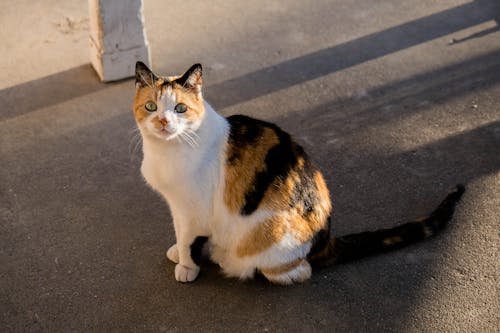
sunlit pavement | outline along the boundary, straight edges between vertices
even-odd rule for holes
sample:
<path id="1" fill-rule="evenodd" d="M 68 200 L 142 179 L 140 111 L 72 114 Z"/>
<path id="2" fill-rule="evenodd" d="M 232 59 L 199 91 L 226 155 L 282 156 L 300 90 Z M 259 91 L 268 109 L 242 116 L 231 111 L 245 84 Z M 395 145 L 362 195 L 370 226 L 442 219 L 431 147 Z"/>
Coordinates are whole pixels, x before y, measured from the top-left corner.
<path id="1" fill-rule="evenodd" d="M 498 230 L 500 211 L 500 29 L 500 3 L 495 0 L 461 1 L 292 1 L 146 1 L 144 11 L 154 70 L 164 74 L 178 74 L 197 61 L 204 65 L 205 97 L 224 115 L 240 113 L 276 122 L 300 141 L 324 173 L 334 200 L 333 233 L 342 234 L 393 226 L 429 213 L 455 184 L 464 183 L 468 189 L 449 228 L 436 238 L 397 252 L 315 272 L 310 282 L 287 288 L 273 286 L 261 280 L 243 282 L 223 277 L 215 265 L 205 262 L 198 280 L 192 284 L 180 284 L 174 281 L 174 265 L 166 260 L 163 252 L 175 241 L 169 212 L 162 199 L 145 186 L 139 172 L 141 153 L 131 109 L 134 80 L 100 84 L 88 62 L 87 3 L 56 0 L 39 2 L 18 1 L 0 3 L 0 36 L 2 55 L 0 62 L 0 193 L 2 222 L 0 226 L 0 325 L 2 332 L 88 332 L 92 331 L 145 332 L 496 332 L 498 321 Z"/>

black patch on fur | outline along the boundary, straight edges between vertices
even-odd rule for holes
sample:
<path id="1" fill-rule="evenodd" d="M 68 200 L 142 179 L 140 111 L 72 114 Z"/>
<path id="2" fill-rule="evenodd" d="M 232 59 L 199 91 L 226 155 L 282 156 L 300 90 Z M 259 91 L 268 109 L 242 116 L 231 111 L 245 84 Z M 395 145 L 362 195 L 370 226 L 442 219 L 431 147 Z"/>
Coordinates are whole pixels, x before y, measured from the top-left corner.
<path id="1" fill-rule="evenodd" d="M 456 190 L 448 195 L 441 203 L 426 219 L 419 221 L 411 222 L 388 229 L 382 229 L 370 232 L 365 232 L 343 236 L 335 239 L 335 247 L 333 251 L 337 263 L 347 262 L 382 253 L 401 248 L 425 239 L 439 232 L 444 229 L 453 216 L 455 208 L 465 190 L 464 185 L 457 185 Z M 399 241 L 390 241 L 395 239 Z"/>
<path id="2" fill-rule="evenodd" d="M 314 179 L 314 175 L 315 169 L 312 164 L 309 160 L 305 160 L 304 166 L 302 170 L 297 170 L 299 175 L 300 179 L 295 185 L 293 191 L 291 195 L 289 204 L 291 208 L 295 207 L 300 205 L 302 209 L 304 218 L 306 217 L 313 211 L 315 206 L 319 204 L 320 199 L 318 195 L 318 190 Z"/>
<path id="3" fill-rule="evenodd" d="M 167 81 L 169 80 L 167 78 L 163 78 L 164 82 L 162 83 L 162 87 L 173 87 L 173 85 L 171 81 Z"/>
<path id="4" fill-rule="evenodd" d="M 251 118 L 240 115 L 235 115 L 227 118 L 230 125 L 230 131 L 228 140 L 230 145 L 232 146 L 231 154 L 227 158 L 227 163 L 231 165 L 241 158 L 241 152 L 245 150 L 249 146 L 256 145 L 263 132 L 263 127 L 261 126 Z"/>
<path id="5" fill-rule="evenodd" d="M 236 115 L 227 118 L 231 126 L 229 138 L 230 142 L 234 147 L 244 149 L 249 149 L 248 145 L 258 145 L 258 140 L 264 128 L 269 128 L 274 131 L 278 138 L 278 144 L 269 149 L 264 162 L 265 166 L 264 170 L 255 174 L 252 186 L 245 194 L 245 204 L 242 208 L 240 213 L 243 215 L 250 215 L 257 209 L 269 186 L 279 179 L 285 179 L 289 172 L 296 167 L 300 157 L 308 162 L 308 158 L 302 147 L 293 141 L 289 134 L 285 132 L 274 124 L 240 115 Z M 240 155 L 237 150 L 227 159 L 229 164 Z M 313 203 L 306 204 L 309 206 Z"/>
<path id="6" fill-rule="evenodd" d="M 143 62 L 139 61 L 137 62 L 136 63 L 135 72 L 136 84 L 138 84 L 142 87 L 151 86 L 155 85 L 154 84 L 158 79 L 158 78 Z"/>
<path id="7" fill-rule="evenodd" d="M 328 244 L 330 240 L 330 235 L 331 217 L 328 217 L 328 223 L 326 228 L 321 230 L 315 234 L 312 240 L 312 246 L 308 254 L 308 257 L 316 254 L 322 251 Z"/>
<path id="8" fill-rule="evenodd" d="M 345 236 L 337 238 L 336 247 L 338 254 L 337 263 L 353 261 L 369 256 L 393 250 L 398 249 L 426 238 L 423 226 L 423 222 L 412 222 L 389 229 L 383 229 L 370 232 L 364 232 Z M 389 239 L 395 237 L 400 237 L 401 241 L 385 245 L 384 240 Z"/>
<path id="9" fill-rule="evenodd" d="M 265 166 L 264 170 L 257 173 L 254 178 L 252 187 L 245 195 L 245 204 L 241 211 L 242 215 L 250 215 L 256 210 L 270 185 L 279 178 L 285 179 L 290 170 L 296 166 L 298 161 L 297 158 L 303 152 L 302 148 L 294 144 L 291 140 L 290 136 L 276 127 L 277 128 L 273 128 L 278 137 L 279 143 L 268 151 L 264 162 Z"/>
<path id="10" fill-rule="evenodd" d="M 174 81 L 175 82 L 183 87 L 190 88 L 193 86 L 189 84 L 189 79 L 190 79 L 192 75 L 199 75 L 201 78 L 202 72 L 202 65 L 200 64 L 195 64 L 189 68 L 182 76 Z"/>
<path id="11" fill-rule="evenodd" d="M 204 245 L 207 241 L 209 237 L 203 236 L 198 236 L 193 242 L 190 247 L 191 253 L 191 257 L 194 263 L 198 265 L 201 263 L 202 249 Z"/>

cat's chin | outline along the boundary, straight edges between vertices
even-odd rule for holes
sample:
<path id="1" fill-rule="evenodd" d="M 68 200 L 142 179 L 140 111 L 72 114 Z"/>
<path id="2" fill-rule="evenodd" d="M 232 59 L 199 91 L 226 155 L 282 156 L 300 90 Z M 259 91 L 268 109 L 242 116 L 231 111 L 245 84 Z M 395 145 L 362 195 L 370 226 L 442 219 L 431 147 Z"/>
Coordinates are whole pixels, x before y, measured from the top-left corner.
<path id="1" fill-rule="evenodd" d="M 152 137 L 153 137 L 162 141 L 169 141 L 177 137 L 178 135 L 179 134 L 175 132 L 173 133 L 165 129 L 161 129 L 161 130 L 156 129 L 152 131 L 149 131 L 149 135 Z"/>
<path id="2" fill-rule="evenodd" d="M 176 133 L 172 133 L 165 130 L 160 130 L 162 131 L 157 131 L 157 133 L 155 133 L 158 138 L 164 141 L 169 141 L 177 137 L 179 135 Z"/>

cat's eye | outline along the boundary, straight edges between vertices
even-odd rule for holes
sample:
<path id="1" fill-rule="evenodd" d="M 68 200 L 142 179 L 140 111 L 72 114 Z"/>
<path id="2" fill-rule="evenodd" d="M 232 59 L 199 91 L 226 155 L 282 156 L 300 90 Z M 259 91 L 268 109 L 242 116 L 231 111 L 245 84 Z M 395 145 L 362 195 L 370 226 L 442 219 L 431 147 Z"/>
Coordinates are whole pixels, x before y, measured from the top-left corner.
<path id="1" fill-rule="evenodd" d="M 183 113 L 187 111 L 187 107 L 184 103 L 180 103 L 176 105 L 174 109 L 177 113 Z"/>
<path id="2" fill-rule="evenodd" d="M 156 111 L 157 109 L 157 107 L 156 103 L 152 102 L 153 101 L 148 101 L 145 105 L 146 110 L 150 112 Z"/>

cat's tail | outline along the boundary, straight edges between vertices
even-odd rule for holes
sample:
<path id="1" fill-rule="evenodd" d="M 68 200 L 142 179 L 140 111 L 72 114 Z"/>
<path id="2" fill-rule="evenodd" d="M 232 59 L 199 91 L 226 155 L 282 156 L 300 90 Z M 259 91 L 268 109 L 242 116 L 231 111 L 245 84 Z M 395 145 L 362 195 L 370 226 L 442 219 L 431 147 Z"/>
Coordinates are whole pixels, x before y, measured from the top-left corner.
<path id="1" fill-rule="evenodd" d="M 455 207 L 465 190 L 464 185 L 457 185 L 456 189 L 448 195 L 434 211 L 429 216 L 389 229 L 382 229 L 370 232 L 357 233 L 335 238 L 331 238 L 324 248 L 308 258 L 311 263 L 316 266 L 326 266 L 338 263 L 343 263 L 386 252 L 404 247 L 427 238 L 437 233 L 441 230 L 445 228 L 448 222 L 452 218 Z"/>

